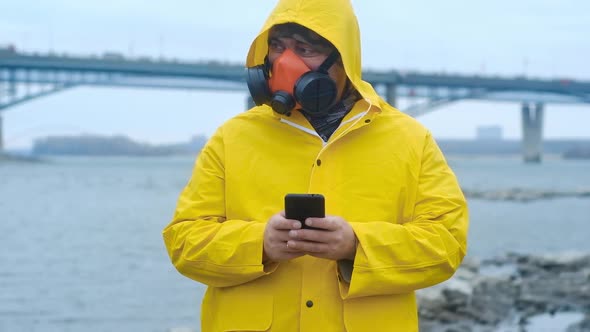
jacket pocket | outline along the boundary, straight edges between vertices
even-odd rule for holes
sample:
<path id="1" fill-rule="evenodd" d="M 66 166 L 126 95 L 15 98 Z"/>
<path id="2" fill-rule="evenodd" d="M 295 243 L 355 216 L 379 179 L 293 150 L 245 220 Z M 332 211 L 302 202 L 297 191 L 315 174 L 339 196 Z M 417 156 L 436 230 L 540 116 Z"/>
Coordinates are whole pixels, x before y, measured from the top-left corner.
<path id="1" fill-rule="evenodd" d="M 415 296 L 412 292 L 406 294 L 362 297 L 345 300 L 343 304 L 343 315 L 345 327 L 347 332 L 366 331 L 378 332 L 383 331 L 418 332 L 418 320 Z"/>
<path id="2" fill-rule="evenodd" d="M 273 295 L 263 293 L 264 291 L 257 287 L 249 287 L 249 285 L 237 286 L 217 289 L 218 301 L 216 316 L 222 331 L 266 331 L 270 329 L 273 317 Z"/>

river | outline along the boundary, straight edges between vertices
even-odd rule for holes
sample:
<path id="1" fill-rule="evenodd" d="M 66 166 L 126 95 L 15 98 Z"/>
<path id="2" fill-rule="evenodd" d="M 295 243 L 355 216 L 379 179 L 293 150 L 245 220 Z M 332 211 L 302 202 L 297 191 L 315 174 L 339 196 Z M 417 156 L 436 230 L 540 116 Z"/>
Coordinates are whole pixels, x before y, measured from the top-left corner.
<path id="1" fill-rule="evenodd" d="M 147 331 L 162 332 L 181 327 L 198 329 L 200 304 L 205 287 L 178 274 L 168 260 L 160 232 L 171 218 L 179 192 L 188 180 L 193 164 L 192 157 L 156 158 L 84 158 L 62 157 L 39 163 L 0 163 L 0 331 Z M 469 200 L 471 223 L 469 238 L 469 255 L 478 258 L 493 257 L 508 252 L 539 253 L 573 251 L 590 252 L 590 197 L 571 197 L 526 202 L 510 201 Z M 539 165 L 526 165 L 518 158 L 466 158 L 449 156 L 449 161 L 464 189 L 476 191 L 506 190 L 510 188 L 569 191 L 590 189 L 590 161 L 570 161 L 549 158 Z"/>

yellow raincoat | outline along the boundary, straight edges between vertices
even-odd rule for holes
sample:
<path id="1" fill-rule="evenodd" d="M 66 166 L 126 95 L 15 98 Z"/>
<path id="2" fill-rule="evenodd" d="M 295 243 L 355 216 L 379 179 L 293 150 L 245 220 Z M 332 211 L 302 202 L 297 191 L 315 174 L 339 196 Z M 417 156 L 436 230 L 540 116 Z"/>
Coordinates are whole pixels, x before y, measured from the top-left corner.
<path id="1" fill-rule="evenodd" d="M 181 274 L 209 286 L 202 304 L 202 331 L 351 331 L 418 331 L 417 308 L 414 291 L 444 281 L 452 275 L 465 255 L 468 220 L 466 202 L 455 177 L 429 132 L 417 122 L 384 102 L 369 84 L 361 80 L 360 36 L 356 18 L 348 0 L 281 0 L 250 47 L 246 66 L 261 64 L 267 52 L 268 29 L 277 23 L 294 22 L 310 28 L 330 41 L 339 49 L 347 75 L 362 96 L 326 144 L 298 111 L 288 117 L 279 115 L 266 106 L 255 107 L 224 123 L 211 138 L 199 155 L 190 181 L 180 196 L 173 220 L 164 230 L 163 235 L 171 260 Z M 326 199 L 326 214 L 341 216 L 350 223 L 359 240 L 350 284 L 339 272 L 338 264 L 334 261 L 305 256 L 286 262 L 262 265 L 263 235 L 267 219 L 283 209 L 284 194 L 305 192 L 323 194 Z"/>

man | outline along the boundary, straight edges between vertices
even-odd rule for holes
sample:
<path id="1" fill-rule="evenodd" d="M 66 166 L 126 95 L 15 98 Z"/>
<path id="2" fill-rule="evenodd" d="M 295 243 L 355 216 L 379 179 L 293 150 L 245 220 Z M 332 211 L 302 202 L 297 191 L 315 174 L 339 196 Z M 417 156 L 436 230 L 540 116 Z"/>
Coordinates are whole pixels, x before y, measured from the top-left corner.
<path id="1" fill-rule="evenodd" d="M 163 234 L 171 260 L 180 273 L 209 286 L 202 303 L 202 331 L 418 331 L 417 307 L 414 291 L 446 280 L 453 274 L 465 255 L 468 220 L 466 203 L 455 177 L 429 132 L 416 121 L 388 105 L 361 76 L 360 35 L 355 15 L 348 0 L 284 0 L 279 2 L 251 47 L 247 59 L 249 88 L 258 106 L 228 121 L 220 127 L 200 153 L 190 181 L 180 196 L 174 219 Z M 319 193 L 325 196 L 327 218 L 308 218 L 307 224 L 320 230 L 304 229 L 299 221 L 284 219 L 283 200 L 286 193 Z"/>

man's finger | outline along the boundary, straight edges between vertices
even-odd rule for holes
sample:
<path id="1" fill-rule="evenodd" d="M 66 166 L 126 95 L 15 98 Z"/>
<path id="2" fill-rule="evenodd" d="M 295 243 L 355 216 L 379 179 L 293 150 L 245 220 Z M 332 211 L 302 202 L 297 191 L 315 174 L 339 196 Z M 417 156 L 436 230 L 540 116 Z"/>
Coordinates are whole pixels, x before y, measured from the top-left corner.
<path id="1" fill-rule="evenodd" d="M 273 243 L 277 242 L 282 242 L 284 243 L 290 239 L 289 232 L 288 230 L 275 230 L 269 237 L 269 241 L 273 242 Z"/>
<path id="2" fill-rule="evenodd" d="M 296 230 L 290 230 L 288 233 L 290 239 L 295 240 L 309 241 L 313 242 L 328 243 L 333 241 L 333 233 L 325 230 L 300 229 Z"/>
<path id="3" fill-rule="evenodd" d="M 286 230 L 297 229 L 301 228 L 301 224 L 300 222 L 296 220 L 284 219 L 274 219 L 272 223 L 272 227 L 277 230 Z"/>
<path id="4" fill-rule="evenodd" d="M 289 245 L 288 241 L 286 241 L 281 245 L 284 245 L 284 249 L 282 246 L 283 251 L 287 253 L 294 254 L 303 254 L 302 250 L 300 250 L 290 245 Z"/>
<path id="5" fill-rule="evenodd" d="M 318 228 L 331 231 L 337 230 L 340 226 L 339 225 L 333 218 L 327 217 L 325 218 L 307 218 L 305 222 L 306 225 L 311 227 Z"/>
<path id="6" fill-rule="evenodd" d="M 289 249 L 312 253 L 320 253 L 327 252 L 329 248 L 327 244 L 323 243 L 312 242 L 306 241 L 299 241 L 289 240 L 288 243 Z"/>

